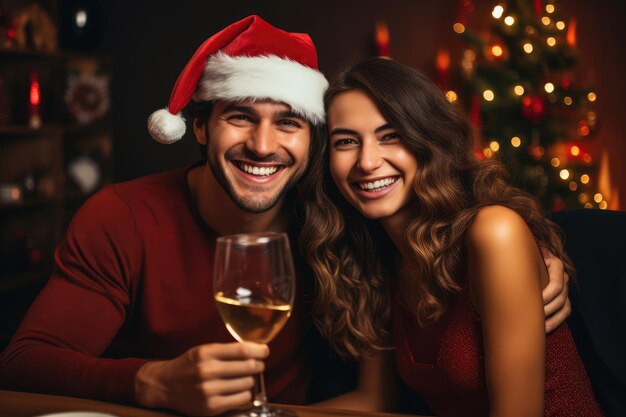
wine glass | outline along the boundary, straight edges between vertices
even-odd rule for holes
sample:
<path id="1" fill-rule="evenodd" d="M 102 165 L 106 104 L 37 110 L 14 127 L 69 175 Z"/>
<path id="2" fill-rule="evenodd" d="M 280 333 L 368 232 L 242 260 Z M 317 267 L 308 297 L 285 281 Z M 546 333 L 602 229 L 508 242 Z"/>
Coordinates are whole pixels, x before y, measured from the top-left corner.
<path id="1" fill-rule="evenodd" d="M 276 336 L 291 315 L 295 294 L 295 274 L 288 237 L 285 233 L 256 233 L 254 234 L 241 234 L 218 237 L 215 254 L 213 290 L 217 308 L 228 330 L 237 341 L 242 342 L 246 341 L 266 344 Z M 256 380 L 256 386 L 252 409 L 241 412 L 240 416 L 260 417 L 295 416 L 291 411 L 268 408 L 263 375 L 259 374 Z"/>

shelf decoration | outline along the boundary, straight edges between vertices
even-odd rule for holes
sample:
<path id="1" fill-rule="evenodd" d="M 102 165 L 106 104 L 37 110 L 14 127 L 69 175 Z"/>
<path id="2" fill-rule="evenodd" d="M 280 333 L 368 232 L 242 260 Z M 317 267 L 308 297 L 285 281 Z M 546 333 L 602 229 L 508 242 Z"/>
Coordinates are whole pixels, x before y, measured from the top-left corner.
<path id="1" fill-rule="evenodd" d="M 86 155 L 82 155 L 69 162 L 67 169 L 68 177 L 76 184 L 82 195 L 90 195 L 98 189 L 102 180 L 102 174 L 100 166 L 94 159 Z"/>
<path id="2" fill-rule="evenodd" d="M 81 73 L 81 74 L 69 75 L 67 83 L 67 88 L 64 97 L 69 114 L 74 120 L 80 124 L 87 124 L 98 120 L 104 117 L 108 112 L 110 108 L 109 79 L 107 75 Z"/>
<path id="3" fill-rule="evenodd" d="M 53 21 L 49 15 L 40 4 L 33 3 L 13 11 L 13 21 L 15 24 L 15 31 L 14 46 L 21 48 L 52 52 L 57 50 L 57 29 Z"/>

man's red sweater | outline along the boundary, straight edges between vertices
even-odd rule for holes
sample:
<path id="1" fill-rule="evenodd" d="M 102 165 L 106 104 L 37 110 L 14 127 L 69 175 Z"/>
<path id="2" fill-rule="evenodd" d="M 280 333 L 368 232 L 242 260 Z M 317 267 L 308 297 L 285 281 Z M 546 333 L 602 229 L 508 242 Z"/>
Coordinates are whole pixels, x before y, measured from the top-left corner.
<path id="1" fill-rule="evenodd" d="M 171 359 L 200 344 L 233 342 L 218 313 L 213 299 L 212 278 L 215 235 L 202 220 L 189 192 L 186 179 L 187 169 L 179 169 L 107 187 L 91 198 L 78 212 L 55 253 L 56 266 L 50 279 L 26 315 L 14 338 L 0 357 L 0 388 L 40 392 L 122 402 L 134 402 L 134 374 L 149 359 Z M 266 363 L 266 386 L 270 401 L 296 404 L 305 402 L 309 380 L 307 359 L 303 343 L 310 326 L 308 307 L 302 301 L 303 280 L 312 279 L 306 274 L 299 274 L 299 292 L 294 311 L 286 326 L 270 345 L 271 354 Z M 109 357 L 114 350 L 114 358 L 102 358 L 105 351 Z"/>

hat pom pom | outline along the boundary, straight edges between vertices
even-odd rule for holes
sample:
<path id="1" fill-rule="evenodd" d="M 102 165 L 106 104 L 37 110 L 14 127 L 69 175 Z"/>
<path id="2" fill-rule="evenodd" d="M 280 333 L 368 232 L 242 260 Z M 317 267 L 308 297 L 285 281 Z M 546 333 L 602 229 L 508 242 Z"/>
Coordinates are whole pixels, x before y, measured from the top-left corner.
<path id="1" fill-rule="evenodd" d="M 170 113 L 167 109 L 160 109 L 151 114 L 148 120 L 148 129 L 153 139 L 162 144 L 170 144 L 175 142 L 182 138 L 186 130 L 186 126 L 185 121 L 180 114 L 174 115 Z"/>

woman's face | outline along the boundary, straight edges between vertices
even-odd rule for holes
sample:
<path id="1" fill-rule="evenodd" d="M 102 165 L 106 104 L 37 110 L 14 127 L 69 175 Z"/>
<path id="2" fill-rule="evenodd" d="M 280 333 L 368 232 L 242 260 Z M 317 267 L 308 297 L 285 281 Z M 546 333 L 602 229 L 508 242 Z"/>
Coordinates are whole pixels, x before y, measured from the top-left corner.
<path id="1" fill-rule="evenodd" d="M 365 216 L 372 219 L 385 219 L 397 213 L 414 198 L 413 184 L 417 171 L 417 159 L 406 147 L 396 130 L 381 114 L 375 104 L 366 94 L 359 90 L 352 90 L 337 95 L 332 101 L 328 110 L 330 166 L 331 176 L 344 197 Z"/>

